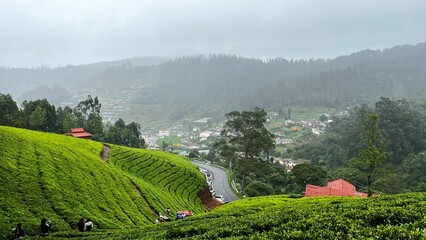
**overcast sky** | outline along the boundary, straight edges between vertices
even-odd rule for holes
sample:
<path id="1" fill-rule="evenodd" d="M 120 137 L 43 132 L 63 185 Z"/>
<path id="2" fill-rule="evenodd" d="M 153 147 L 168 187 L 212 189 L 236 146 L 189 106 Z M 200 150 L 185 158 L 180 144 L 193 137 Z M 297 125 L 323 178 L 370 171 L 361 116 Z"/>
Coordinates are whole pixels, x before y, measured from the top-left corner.
<path id="1" fill-rule="evenodd" d="M 426 1 L 420 0 L 270 0 L 98 0 L 0 0 L 0 66 L 23 67 L 46 65 L 53 67 L 61 65 L 88 63 L 121 59 L 140 56 L 175 56 L 220 53 L 262 58 L 283 57 L 288 59 L 313 58 L 330 58 L 366 49 L 381 49 L 403 44 L 413 44 L 426 41 Z"/>

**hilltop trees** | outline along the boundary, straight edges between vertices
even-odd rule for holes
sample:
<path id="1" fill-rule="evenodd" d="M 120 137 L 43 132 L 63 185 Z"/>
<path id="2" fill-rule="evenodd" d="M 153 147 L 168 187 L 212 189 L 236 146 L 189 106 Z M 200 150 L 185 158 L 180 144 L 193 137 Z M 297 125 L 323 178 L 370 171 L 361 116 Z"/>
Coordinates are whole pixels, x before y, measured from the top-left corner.
<path id="1" fill-rule="evenodd" d="M 48 132 L 53 132 L 61 134 L 67 132 L 72 128 L 81 127 L 93 134 L 93 139 L 125 146 L 140 148 L 144 147 L 145 142 L 141 135 L 141 128 L 140 124 L 133 122 L 126 124 L 121 118 L 113 124 L 104 124 L 101 115 L 101 103 L 97 97 L 93 98 L 89 95 L 87 99 L 82 101 L 74 108 L 68 106 L 55 108 L 55 106 L 50 104 L 46 99 L 31 101 L 24 101 L 22 104 L 23 108 L 19 110 L 16 103 L 9 94 L 5 95 L 0 93 L 0 125 L 21 127 L 34 130 Z"/>
<path id="2" fill-rule="evenodd" d="M 315 160 L 315 156 L 324 156 L 326 166 L 333 178 L 344 178 L 367 191 L 372 189 L 388 193 L 402 192 L 408 189 L 413 190 L 425 183 L 426 179 L 421 177 L 412 166 L 416 165 L 421 170 L 423 165 L 421 160 L 426 149 L 426 141 L 424 116 L 416 109 L 414 103 L 408 103 L 405 99 L 399 100 L 393 100 L 383 97 L 372 107 L 364 104 L 354 108 L 347 115 L 333 118 L 333 122 L 329 124 L 325 135 L 320 137 L 313 142 L 297 147 L 293 153 L 293 157 Z M 311 163 L 321 165 L 321 161 Z M 414 178 L 409 176 L 416 173 Z"/>
<path id="3" fill-rule="evenodd" d="M 141 128 L 139 123 L 132 122 L 126 125 L 125 121 L 121 118 L 112 125 L 108 123 L 105 128 L 105 141 L 111 143 L 117 144 L 119 145 L 139 148 L 144 147 L 145 143 L 144 139 L 140 138 L 141 132 L 140 133 Z"/>
<path id="4" fill-rule="evenodd" d="M 58 107 L 56 112 L 57 118 L 57 133 L 63 133 L 69 131 L 70 129 L 78 126 L 77 121 L 77 119 L 73 112 L 72 108 L 68 106 L 67 106 L 63 108 L 62 107 Z"/>
<path id="5" fill-rule="evenodd" d="M 50 104 L 45 98 L 41 100 L 31 101 L 23 101 L 23 108 L 22 112 L 24 127 L 30 129 L 48 132 L 55 132 L 56 128 L 56 110 L 55 106 Z"/>
<path id="6" fill-rule="evenodd" d="M 96 138 L 101 139 L 103 132 L 103 127 L 102 118 L 100 114 L 101 107 L 101 103 L 97 97 L 93 98 L 89 95 L 88 95 L 87 99 L 81 102 L 74 108 L 73 112 L 77 119 L 78 126 L 84 127 L 86 131 L 91 132 Z"/>
<path id="7" fill-rule="evenodd" d="M 9 94 L 5 95 L 0 93 L 0 125 L 16 125 L 18 120 L 19 114 L 19 110 L 16 103 Z"/>
<path id="8" fill-rule="evenodd" d="M 254 171 L 254 167 L 258 161 L 264 159 L 269 160 L 269 150 L 275 147 L 273 140 L 274 135 L 268 131 L 264 125 L 267 119 L 267 114 L 262 108 L 256 108 L 252 111 L 234 111 L 226 114 L 227 121 L 226 122 L 221 133 L 221 140 L 215 144 L 221 156 L 228 161 L 233 168 L 235 168 L 241 177 L 242 189 L 244 189 L 246 185 L 246 178 L 249 173 Z"/>

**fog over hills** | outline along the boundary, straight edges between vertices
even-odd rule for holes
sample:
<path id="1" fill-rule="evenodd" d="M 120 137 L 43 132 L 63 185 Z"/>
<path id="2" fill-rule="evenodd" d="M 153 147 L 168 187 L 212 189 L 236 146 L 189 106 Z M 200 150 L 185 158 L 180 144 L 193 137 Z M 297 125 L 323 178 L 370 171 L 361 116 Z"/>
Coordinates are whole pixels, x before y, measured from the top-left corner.
<path id="1" fill-rule="evenodd" d="M 0 67 L 0 92 L 10 94 L 21 101 L 26 100 L 30 100 L 46 98 L 53 103 L 58 104 L 69 101 L 70 95 L 72 90 L 84 84 L 90 78 L 110 67 L 124 65 L 132 65 L 136 66 L 143 65 L 156 65 L 170 60 L 172 58 L 160 57 L 140 57 L 116 61 L 112 61 L 78 65 L 69 65 L 61 67 L 52 68 L 48 67 L 24 68 L 16 68 Z"/>
<path id="2" fill-rule="evenodd" d="M 426 43 L 412 45 L 406 45 L 380 50 L 366 50 L 333 59 L 288 60 L 283 58 L 277 58 L 265 60 L 228 55 L 187 56 L 175 59 L 159 58 L 138 58 L 119 61 L 53 68 L 0 68 L 1 92 L 10 93 L 18 101 L 45 98 L 57 105 L 66 104 L 73 106 L 88 95 L 99 96 L 105 112 L 112 112 L 111 107 L 120 108 L 118 113 L 111 113 L 113 118 L 118 114 L 130 120 L 139 120 L 136 115 L 142 115 L 143 120 L 148 114 L 153 118 L 166 118 L 172 120 L 178 120 L 188 115 L 216 117 L 234 109 L 247 109 L 259 106 L 269 110 L 279 111 L 288 106 L 315 106 L 336 107 L 374 101 L 381 96 L 414 100 L 422 99 L 425 91 L 426 73 Z"/>
<path id="3" fill-rule="evenodd" d="M 138 56 L 169 56 L 173 57 L 203 55 L 214 53 L 234 54 L 240 56 L 267 59 L 279 56 L 289 59 L 332 58 L 364 49 L 379 49 L 404 44 L 412 44 L 425 41 L 426 2 L 421 0 L 402 1 L 392 0 L 375 0 L 342 1 L 338 0 L 318 1 L 305 0 L 293 1 L 274 1 L 252 0 L 248 2 L 243 0 L 202 2 L 195 0 L 178 1 L 166 0 L 148 0 L 144 1 L 130 0 L 115 1 L 93 0 L 89 2 L 82 0 L 69 1 L 65 0 L 39 0 L 35 1 L 15 0 L 0 2 L 0 30 L 2 34 L 0 41 L 0 66 L 19 67 L 48 66 L 52 67 L 83 64 L 121 59 Z"/>

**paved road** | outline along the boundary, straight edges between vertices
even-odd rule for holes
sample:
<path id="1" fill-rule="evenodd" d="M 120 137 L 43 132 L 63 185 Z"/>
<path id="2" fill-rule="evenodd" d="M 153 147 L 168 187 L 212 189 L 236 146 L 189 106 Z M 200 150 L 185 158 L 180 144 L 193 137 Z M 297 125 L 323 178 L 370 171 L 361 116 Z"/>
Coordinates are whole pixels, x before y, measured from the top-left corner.
<path id="1" fill-rule="evenodd" d="M 212 165 L 199 162 L 191 162 L 201 168 L 208 170 L 212 175 L 213 177 L 213 187 L 217 195 L 223 195 L 225 201 L 231 202 L 239 199 L 239 197 L 234 194 L 230 188 L 228 182 L 228 176 L 225 170 L 222 169 L 218 167 Z"/>

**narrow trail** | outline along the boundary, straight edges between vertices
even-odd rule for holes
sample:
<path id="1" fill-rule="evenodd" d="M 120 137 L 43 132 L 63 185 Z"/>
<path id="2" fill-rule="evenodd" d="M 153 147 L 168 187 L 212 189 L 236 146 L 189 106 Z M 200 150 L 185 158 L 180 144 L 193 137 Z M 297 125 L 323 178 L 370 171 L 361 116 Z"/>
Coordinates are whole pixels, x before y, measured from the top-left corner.
<path id="1" fill-rule="evenodd" d="M 104 161 L 108 163 L 108 161 L 110 150 L 110 146 L 105 144 L 104 143 L 100 156 L 101 154 L 101 157 Z"/>
<path id="2" fill-rule="evenodd" d="M 142 197 L 149 207 L 152 213 L 155 213 L 153 214 L 157 215 L 160 213 L 156 211 L 154 207 L 150 205 L 148 200 L 137 185 L 132 181 L 132 184 L 135 186 L 135 190 L 138 195 L 138 196 Z"/>

